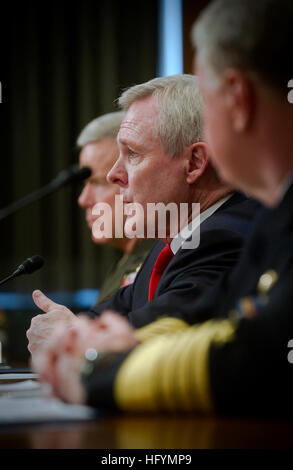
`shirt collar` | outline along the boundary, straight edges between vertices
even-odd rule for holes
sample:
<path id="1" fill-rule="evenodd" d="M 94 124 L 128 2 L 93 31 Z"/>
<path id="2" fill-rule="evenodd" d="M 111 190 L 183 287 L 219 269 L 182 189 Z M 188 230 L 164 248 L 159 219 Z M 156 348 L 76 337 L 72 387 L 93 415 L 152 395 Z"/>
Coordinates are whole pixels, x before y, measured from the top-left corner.
<path id="1" fill-rule="evenodd" d="M 200 224 L 206 220 L 218 209 L 227 201 L 231 198 L 234 193 L 230 194 L 219 200 L 204 211 L 193 218 L 191 222 L 182 229 L 173 239 L 170 245 L 170 247 L 174 255 L 176 254 L 186 240 L 191 237 L 192 233 L 200 226 Z"/>
<path id="2" fill-rule="evenodd" d="M 293 176 L 291 173 L 285 180 L 282 184 L 280 194 L 279 205 L 284 198 L 289 189 L 293 182 Z"/>

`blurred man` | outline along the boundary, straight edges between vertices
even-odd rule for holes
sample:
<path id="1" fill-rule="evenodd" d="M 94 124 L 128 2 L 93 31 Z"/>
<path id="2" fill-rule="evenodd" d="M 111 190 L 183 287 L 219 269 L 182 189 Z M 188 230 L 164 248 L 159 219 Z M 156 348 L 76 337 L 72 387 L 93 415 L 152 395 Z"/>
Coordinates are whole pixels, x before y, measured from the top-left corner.
<path id="1" fill-rule="evenodd" d="M 188 75 L 177 75 L 169 77 L 159 78 L 131 88 L 122 95 L 120 102 L 126 112 L 118 135 L 119 157 L 108 175 L 109 181 L 119 184 L 127 208 L 130 204 L 139 203 L 144 210 L 144 226 L 148 225 L 147 208 L 149 203 L 173 203 L 177 209 L 184 202 L 188 208 L 187 220 L 178 237 L 170 234 L 169 222 L 163 242 L 157 243 L 139 272 L 133 285 L 121 289 L 108 301 L 91 310 L 90 314 L 95 317 L 107 309 L 112 309 L 127 317 L 135 327 L 141 327 L 161 316 L 174 316 L 189 321 L 195 299 L 236 263 L 240 253 L 243 241 L 250 229 L 255 211 L 255 203 L 238 194 L 233 193 L 231 186 L 224 183 L 219 179 L 209 160 L 209 149 L 202 137 L 201 120 L 201 98 L 198 92 L 196 78 Z M 30 352 L 35 353 L 47 341 L 50 331 L 55 334 L 56 325 L 64 320 L 68 327 L 75 318 L 67 308 L 55 304 L 38 291 L 34 293 L 35 303 L 48 314 L 34 317 L 28 334 Z M 200 204 L 200 226 L 195 224 L 191 235 L 185 232 L 188 224 L 198 220 L 192 213 L 193 202 Z M 200 245 L 189 249 L 185 248 L 187 239 L 200 232 Z M 157 230 L 155 225 L 155 237 L 162 239 Z"/>
<path id="2" fill-rule="evenodd" d="M 85 211 L 86 222 L 91 230 L 96 217 L 92 213 L 92 209 L 96 203 L 107 203 L 112 209 L 112 215 L 113 221 L 115 216 L 115 196 L 119 194 L 119 186 L 111 183 L 107 181 L 107 174 L 110 170 L 117 159 L 119 154 L 116 140 L 121 123 L 125 115 L 125 112 L 112 112 L 99 117 L 90 122 L 82 131 L 77 140 L 77 145 L 81 149 L 79 158 L 80 166 L 84 166 L 89 167 L 92 171 L 91 177 L 86 181 L 83 189 L 78 199 L 78 203 Z M 93 241 L 98 244 L 109 244 L 117 248 L 122 255 L 118 263 L 107 274 L 100 291 L 98 301 L 99 303 L 110 297 L 122 286 L 130 284 L 134 281 L 136 273 L 144 260 L 153 244 L 151 241 L 142 241 L 136 238 L 131 239 L 126 237 L 116 238 L 113 232 L 110 238 L 102 237 L 96 238 L 92 236 Z"/>

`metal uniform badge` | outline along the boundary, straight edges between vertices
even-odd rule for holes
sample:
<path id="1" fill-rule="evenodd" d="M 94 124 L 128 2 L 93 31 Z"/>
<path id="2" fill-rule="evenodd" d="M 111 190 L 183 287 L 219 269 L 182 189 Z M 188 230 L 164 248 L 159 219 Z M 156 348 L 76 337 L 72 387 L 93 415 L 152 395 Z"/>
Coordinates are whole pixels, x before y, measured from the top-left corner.
<path id="1" fill-rule="evenodd" d="M 269 293 L 272 288 L 278 280 L 278 275 L 276 271 L 271 269 L 264 272 L 260 277 L 257 286 L 257 295 L 253 296 L 248 296 L 240 298 L 235 306 L 237 307 L 230 312 L 233 316 L 241 317 L 250 318 L 256 317 L 260 308 L 268 303 L 269 299 Z"/>

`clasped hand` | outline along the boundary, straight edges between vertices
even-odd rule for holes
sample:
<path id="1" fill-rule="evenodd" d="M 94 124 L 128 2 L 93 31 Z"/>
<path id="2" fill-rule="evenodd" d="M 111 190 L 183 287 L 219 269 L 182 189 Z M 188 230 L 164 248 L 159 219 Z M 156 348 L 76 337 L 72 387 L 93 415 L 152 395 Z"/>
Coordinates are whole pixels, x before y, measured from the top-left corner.
<path id="1" fill-rule="evenodd" d="M 137 344 L 134 330 L 128 321 L 123 317 L 113 312 L 105 312 L 99 317 L 93 320 L 83 315 L 75 316 L 67 307 L 57 304 L 48 298 L 40 291 L 33 292 L 33 298 L 37 306 L 43 310 L 44 314 L 38 315 L 32 319 L 31 326 L 27 333 L 29 341 L 29 349 L 32 355 L 32 367 L 39 375 L 41 380 L 50 384 L 54 395 L 66 401 L 74 403 L 85 403 L 86 399 L 85 393 L 80 380 L 80 372 L 85 359 L 85 353 L 87 349 L 92 348 L 100 352 L 109 351 L 117 352 L 129 349 Z"/>

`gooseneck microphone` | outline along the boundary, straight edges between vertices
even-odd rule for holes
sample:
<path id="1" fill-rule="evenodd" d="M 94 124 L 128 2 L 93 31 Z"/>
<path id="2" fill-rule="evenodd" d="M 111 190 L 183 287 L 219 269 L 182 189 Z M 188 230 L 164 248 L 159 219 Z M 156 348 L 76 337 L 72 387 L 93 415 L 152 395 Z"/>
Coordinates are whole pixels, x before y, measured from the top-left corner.
<path id="1" fill-rule="evenodd" d="M 0 210 L 0 221 L 11 215 L 30 204 L 37 201 L 50 194 L 54 192 L 65 185 L 81 181 L 88 178 L 91 174 L 91 169 L 87 167 L 80 167 L 77 163 L 68 169 L 60 172 L 55 179 L 53 179 L 50 183 L 19 200 Z"/>
<path id="2" fill-rule="evenodd" d="M 0 286 L 12 279 L 21 275 L 26 274 L 30 274 L 41 268 L 44 264 L 44 260 L 41 256 L 36 255 L 27 259 L 21 264 L 18 267 L 12 274 L 1 281 L 0 282 Z"/>
<path id="3" fill-rule="evenodd" d="M 65 170 L 62 170 L 57 176 L 51 183 L 49 183 L 51 187 L 55 187 L 55 189 L 58 189 L 67 184 L 81 181 L 88 178 L 91 174 L 91 169 L 87 167 L 81 167 L 80 168 L 78 164 L 76 164 Z"/>

